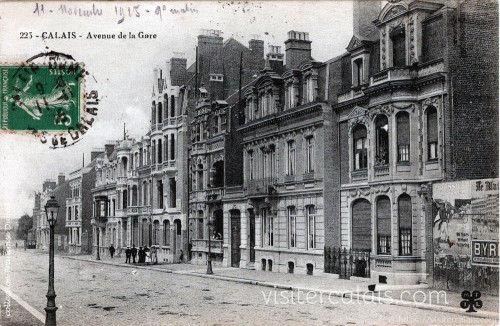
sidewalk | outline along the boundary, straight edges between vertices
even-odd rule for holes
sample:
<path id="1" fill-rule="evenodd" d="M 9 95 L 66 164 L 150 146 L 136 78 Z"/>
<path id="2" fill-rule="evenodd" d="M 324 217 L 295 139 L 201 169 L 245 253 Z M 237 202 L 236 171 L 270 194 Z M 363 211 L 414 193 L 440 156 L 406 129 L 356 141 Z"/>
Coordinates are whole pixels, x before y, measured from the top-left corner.
<path id="1" fill-rule="evenodd" d="M 16 299 L 6 294 L 7 293 L 0 288 L 0 296 L 2 299 L 2 304 L 0 307 L 0 325 L 14 326 L 31 325 L 36 326 L 45 324 L 40 320 L 38 319 L 24 307 L 16 301 Z"/>
<path id="2" fill-rule="evenodd" d="M 125 264 L 123 258 L 103 258 L 99 262 L 89 255 L 70 256 L 66 255 L 61 257 L 65 258 L 130 268 L 143 269 L 175 274 L 188 275 L 195 277 L 209 278 L 273 288 L 277 290 L 301 291 L 305 297 L 306 292 L 320 293 L 328 297 L 339 297 L 346 302 L 355 300 L 373 303 L 391 304 L 429 310 L 455 313 L 471 317 L 480 317 L 494 319 L 499 319 L 499 297 L 485 294 L 481 297 L 484 306 L 475 313 L 468 313 L 460 307 L 461 293 L 431 289 L 421 286 L 393 287 L 381 292 L 372 292 L 368 291 L 369 280 L 362 279 L 350 280 L 338 279 L 335 275 L 324 273 L 312 276 L 306 275 L 276 273 L 246 269 L 213 267 L 214 275 L 206 275 L 206 265 L 176 264 L 142 265 Z"/>

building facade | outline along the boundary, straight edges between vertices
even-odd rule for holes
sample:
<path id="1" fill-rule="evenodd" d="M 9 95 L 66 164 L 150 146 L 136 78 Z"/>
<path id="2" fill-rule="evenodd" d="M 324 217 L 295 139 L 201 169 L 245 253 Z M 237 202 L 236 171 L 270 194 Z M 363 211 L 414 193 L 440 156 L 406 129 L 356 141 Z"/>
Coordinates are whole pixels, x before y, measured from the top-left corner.
<path id="1" fill-rule="evenodd" d="M 466 93 L 456 94 L 456 80 L 461 78 L 453 66 L 455 56 L 460 56 L 457 36 L 453 36 L 453 28 L 459 28 L 461 33 L 472 27 L 465 24 L 457 27 L 457 15 L 464 14 L 467 8 L 484 9 L 484 5 L 477 1 L 464 1 L 458 7 L 436 2 L 414 1 L 400 1 L 388 4 L 379 12 L 370 30 L 379 32 L 355 34 L 348 45 L 346 54 L 330 63 L 330 84 L 334 93 L 331 99 L 337 119 L 336 170 L 333 181 L 338 189 L 338 209 L 341 213 L 328 222 L 336 231 L 329 245 L 370 253 L 370 275 L 374 281 L 409 284 L 427 280 L 429 273 L 428 259 L 432 254 L 432 235 L 429 192 L 429 185 L 440 180 L 459 177 L 455 172 L 462 171 L 462 177 L 470 177 L 472 172 L 456 165 L 461 162 L 456 153 L 466 149 L 455 149 L 455 143 L 464 136 L 455 129 L 461 128 L 457 97 L 468 97 Z M 480 131 L 487 126 L 475 120 L 468 126 Z M 486 97 L 482 105 L 493 111 L 496 104 Z M 496 157 L 483 157 L 487 167 Z M 475 154 L 466 154 L 466 160 L 473 159 Z M 499 174 L 495 167 L 486 172 Z M 489 143 L 482 151 L 492 147 Z M 475 82 L 471 78 L 470 87 Z"/>

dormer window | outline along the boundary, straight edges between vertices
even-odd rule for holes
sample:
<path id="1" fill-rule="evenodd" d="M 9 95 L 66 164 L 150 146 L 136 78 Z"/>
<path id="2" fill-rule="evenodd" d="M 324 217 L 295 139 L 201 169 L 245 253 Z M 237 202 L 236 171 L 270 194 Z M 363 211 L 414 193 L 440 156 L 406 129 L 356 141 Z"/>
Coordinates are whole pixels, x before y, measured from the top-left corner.
<path id="1" fill-rule="evenodd" d="M 292 82 L 287 85 L 287 100 L 286 98 L 287 104 L 287 108 L 291 108 L 295 107 L 295 103 L 294 98 L 295 100 L 295 95 L 294 86 Z"/>
<path id="2" fill-rule="evenodd" d="M 406 46 L 405 27 L 398 27 L 393 30 L 390 34 L 390 38 L 392 45 L 392 67 L 401 67 L 406 66 Z"/>
<path id="3" fill-rule="evenodd" d="M 313 78 L 312 80 L 311 74 L 306 80 L 306 97 L 305 95 L 306 102 L 312 102 L 315 100 L 314 89 Z"/>
<path id="4" fill-rule="evenodd" d="M 353 86 L 356 87 L 360 86 L 363 82 L 364 78 L 363 73 L 363 58 L 359 58 L 353 61 L 353 79 L 352 77 Z"/>

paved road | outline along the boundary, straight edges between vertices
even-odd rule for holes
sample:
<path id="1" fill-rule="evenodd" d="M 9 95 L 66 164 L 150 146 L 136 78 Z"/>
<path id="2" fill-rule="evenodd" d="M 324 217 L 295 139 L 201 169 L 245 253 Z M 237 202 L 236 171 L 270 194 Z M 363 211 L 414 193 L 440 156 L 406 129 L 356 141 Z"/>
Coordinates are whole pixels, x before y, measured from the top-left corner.
<path id="1" fill-rule="evenodd" d="M 494 324 L 490 320 L 404 307 L 358 302 L 342 303 L 340 298 L 332 298 L 333 304 L 327 297 L 311 299 L 312 304 L 297 304 L 297 297 L 291 305 L 291 292 L 284 291 L 285 300 L 281 292 L 269 288 L 190 276 L 84 262 L 56 257 L 56 302 L 58 306 L 57 317 L 58 325 L 186 325 L 335 325 L 394 324 L 399 325 L 422 324 L 471 325 Z M 0 256 L 0 266 L 2 273 L 6 268 L 10 276 L 11 291 L 41 313 L 46 303 L 48 256 L 31 252 L 13 251 L 8 265 L 5 256 Z M 15 310 L 8 319 L 2 317 L 2 325 L 22 325 L 26 315 Z M 5 286 L 5 282 L 1 276 L 1 285 Z"/>

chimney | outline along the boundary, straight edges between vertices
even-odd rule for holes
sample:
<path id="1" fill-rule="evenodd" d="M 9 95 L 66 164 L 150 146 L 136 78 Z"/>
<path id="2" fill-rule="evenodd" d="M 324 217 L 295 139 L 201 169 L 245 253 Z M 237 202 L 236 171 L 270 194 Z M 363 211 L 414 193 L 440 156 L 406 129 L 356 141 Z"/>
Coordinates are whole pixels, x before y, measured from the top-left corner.
<path id="1" fill-rule="evenodd" d="M 284 68 L 283 63 L 284 65 L 284 55 L 281 50 L 281 46 L 269 45 L 269 51 L 266 55 L 266 59 L 270 68 L 275 72 L 279 74 L 280 76 L 283 72 Z"/>
<path id="2" fill-rule="evenodd" d="M 367 39 L 371 39 L 378 35 L 378 30 L 373 22 L 378 16 L 382 8 L 381 1 L 369 0 L 355 0 L 353 3 L 353 31 L 354 35 Z"/>
<path id="3" fill-rule="evenodd" d="M 290 31 L 288 34 L 288 38 L 285 42 L 286 56 L 286 69 L 296 69 L 305 61 L 312 60 L 311 55 L 311 41 L 309 41 L 309 33 L 305 32 L 294 31 Z"/>
<path id="4" fill-rule="evenodd" d="M 214 76 L 210 74 L 223 74 L 223 66 L 222 55 L 223 39 L 221 35 L 223 33 L 219 30 L 202 30 L 202 32 L 198 37 L 198 79 L 199 85 L 203 84 L 210 85 L 211 79 L 214 80 Z M 217 81 L 214 85 L 220 86 Z M 209 94 L 212 92 L 209 85 Z"/>
<path id="5" fill-rule="evenodd" d="M 249 42 L 249 49 L 256 57 L 263 58 L 264 54 L 264 40 L 252 39 Z"/>
<path id="6" fill-rule="evenodd" d="M 95 158 L 104 152 L 104 150 L 100 148 L 96 148 L 91 151 L 91 158 L 90 160 L 91 162 L 95 160 Z"/>
<path id="7" fill-rule="evenodd" d="M 109 144 L 105 144 L 105 149 L 104 149 L 106 153 L 107 156 L 109 157 L 113 151 L 115 146 L 115 144 L 111 143 L 107 143 Z"/>
<path id="8" fill-rule="evenodd" d="M 39 209 L 41 208 L 41 204 L 40 195 L 39 193 L 35 193 L 35 202 L 34 207 L 35 209 Z"/>
<path id="9" fill-rule="evenodd" d="M 170 61 L 170 79 L 171 85 L 176 86 L 181 86 L 184 84 L 185 80 L 186 73 L 187 67 L 187 58 L 173 57 Z"/>
<path id="10" fill-rule="evenodd" d="M 61 172 L 58 176 L 58 186 L 62 185 L 65 181 L 65 175 L 62 173 Z"/>
<path id="11" fill-rule="evenodd" d="M 52 190 L 56 188 L 56 182 L 53 180 L 48 179 L 44 181 L 43 186 L 43 190 L 44 192 L 48 190 Z"/>

